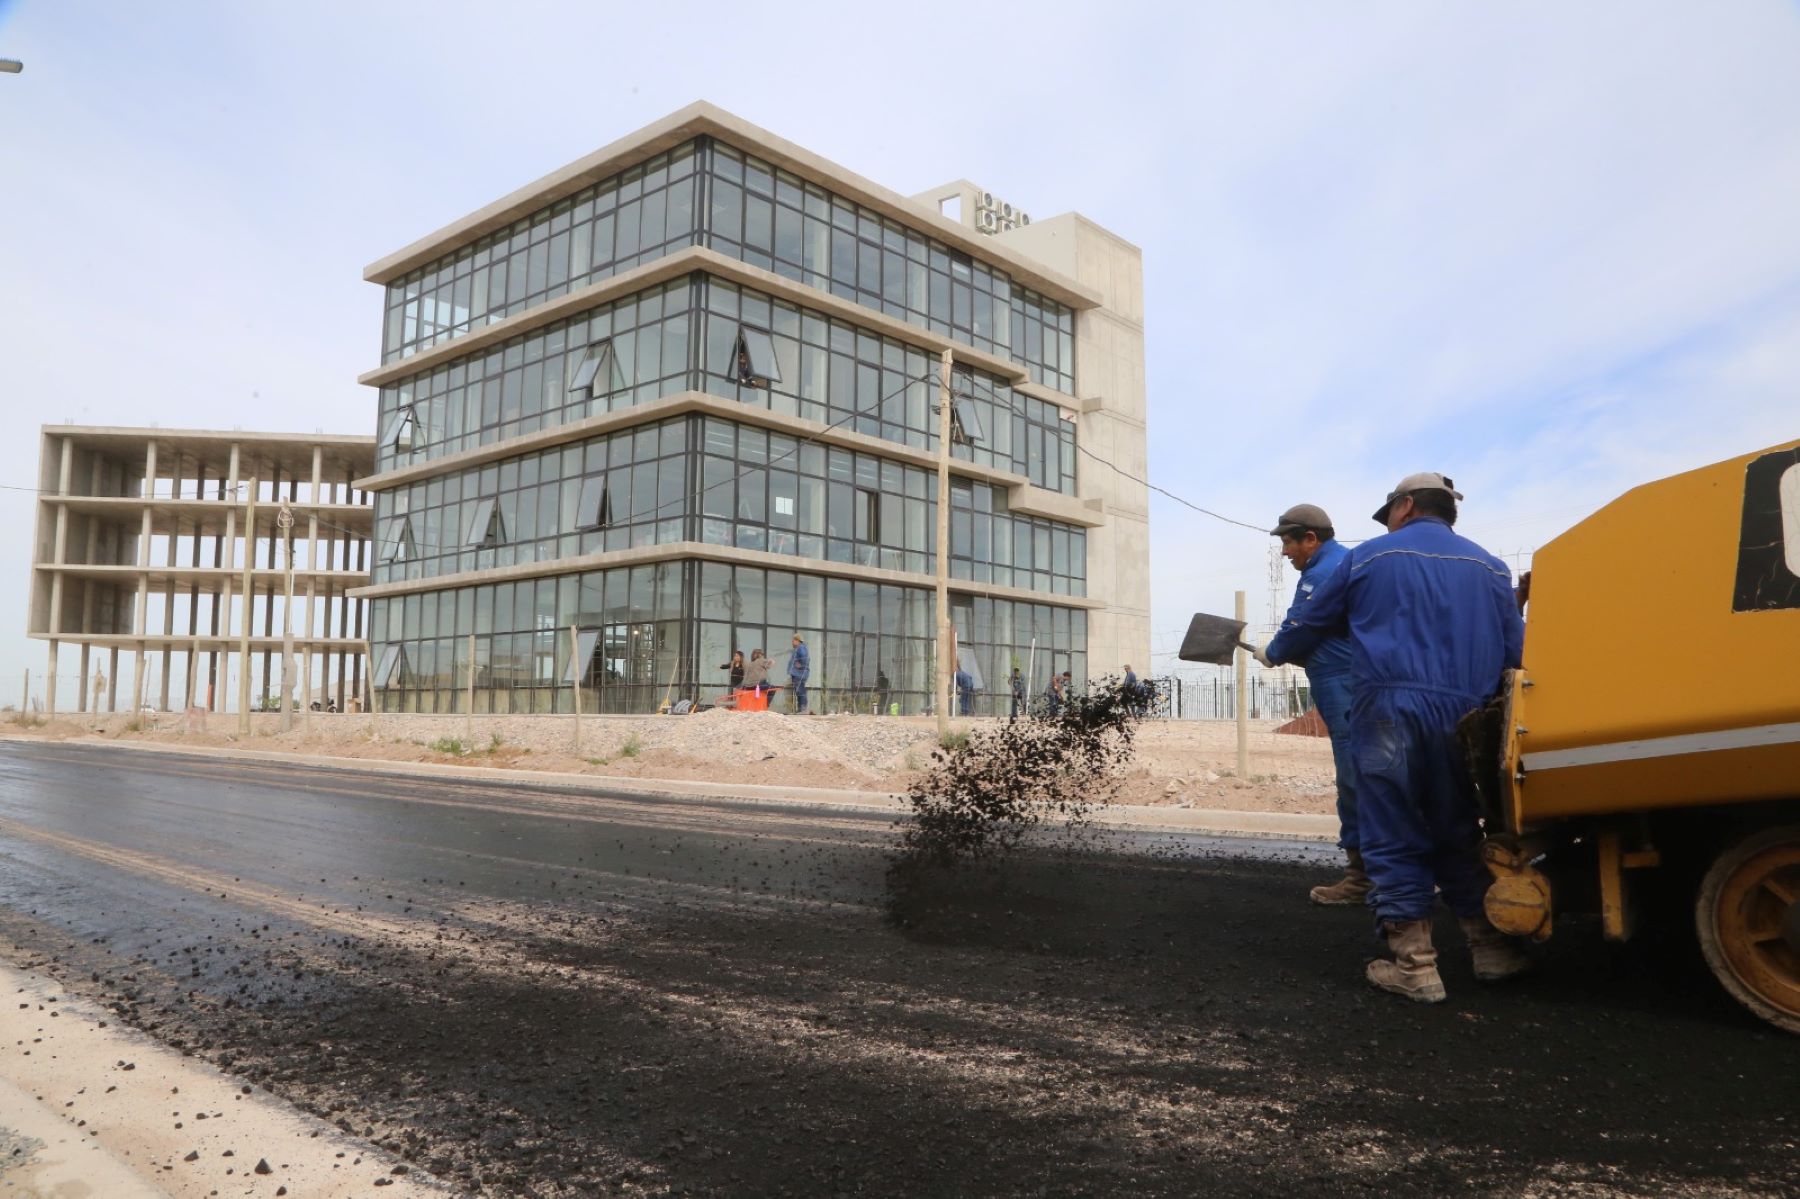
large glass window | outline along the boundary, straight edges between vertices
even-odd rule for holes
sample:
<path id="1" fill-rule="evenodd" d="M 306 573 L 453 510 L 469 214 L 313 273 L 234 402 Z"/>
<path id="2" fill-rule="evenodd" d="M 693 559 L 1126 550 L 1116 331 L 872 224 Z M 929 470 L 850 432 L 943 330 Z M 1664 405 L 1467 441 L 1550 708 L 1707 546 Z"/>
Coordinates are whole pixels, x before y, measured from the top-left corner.
<path id="1" fill-rule="evenodd" d="M 1074 311 L 1013 281 L 1006 272 L 713 139 L 700 139 L 639 164 L 411 272 L 388 286 L 383 361 L 388 363 L 690 245 L 703 244 L 749 263 L 1023 365 L 1034 381 L 1067 393 L 1074 392 Z M 703 212 L 696 200 L 703 185 L 708 195 Z"/>
<path id="2" fill-rule="evenodd" d="M 695 318 L 704 324 L 702 382 L 711 393 L 926 450 L 935 449 L 939 430 L 937 358 L 904 342 L 872 334 L 846 322 L 721 280 L 708 278 L 699 283 L 703 311 Z M 1022 393 L 989 374 L 959 367 L 954 382 L 953 457 L 1026 476 L 1034 485 L 1065 494 L 1076 493 L 1076 425 L 1055 405 Z"/>
<path id="3" fill-rule="evenodd" d="M 936 670 L 930 589 L 689 560 L 460 588 L 371 601 L 373 685 L 383 711 L 454 712 L 465 710 L 472 682 L 475 711 L 504 713 L 571 712 L 578 685 L 584 712 L 651 712 L 678 698 L 711 705 L 726 697 L 731 653 L 762 649 L 772 658 L 777 707 L 786 706 L 786 670 L 794 633 L 811 647 L 813 708 L 821 712 L 925 712 Z M 981 714 L 1006 714 L 1014 669 L 1032 697 L 1042 696 L 1052 673 L 1069 670 L 1077 687 L 1086 683 L 1086 612 L 1057 605 L 953 595 L 951 612 L 959 638 L 959 660 L 986 684 L 975 705 Z"/>
<path id="4" fill-rule="evenodd" d="M 633 406 L 693 387 L 689 346 L 698 280 L 683 280 L 620 299 L 382 388 L 380 428 L 392 431 L 377 445 L 376 470 L 388 470 L 604 412 Z"/>
<path id="5" fill-rule="evenodd" d="M 1074 310 L 1014 283 L 1005 272 L 722 143 L 709 139 L 702 158 L 716 196 L 704 236 L 707 246 L 805 284 L 1022 364 L 1035 382 L 1070 394 L 1074 392 Z"/>
<path id="6" fill-rule="evenodd" d="M 688 143 L 548 206 L 388 285 L 383 362 L 392 362 L 550 299 L 698 242 L 700 228 L 695 218 L 697 144 Z"/>

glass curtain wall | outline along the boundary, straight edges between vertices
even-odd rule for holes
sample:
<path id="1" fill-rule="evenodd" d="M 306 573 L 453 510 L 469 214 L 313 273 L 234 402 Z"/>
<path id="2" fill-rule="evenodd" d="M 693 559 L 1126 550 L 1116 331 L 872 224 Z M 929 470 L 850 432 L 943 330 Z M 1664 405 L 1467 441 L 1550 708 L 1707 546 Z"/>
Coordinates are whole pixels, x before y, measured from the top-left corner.
<path id="1" fill-rule="evenodd" d="M 394 469 L 689 390 L 697 390 L 933 452 L 937 442 L 937 361 L 924 351 L 760 293 L 698 275 L 593 309 L 381 389 L 377 470 Z M 955 388 L 976 426 L 952 445 L 952 457 L 1020 474 L 1037 486 L 1071 496 L 1076 492 L 1076 425 L 1054 405 L 1019 392 L 990 375 L 962 369 Z M 771 357 L 747 378 L 739 357 L 749 337 Z"/>
<path id="2" fill-rule="evenodd" d="M 710 705 L 725 695 L 730 652 L 763 649 L 773 657 L 778 710 L 789 707 L 785 671 L 793 634 L 800 633 L 811 646 L 813 707 L 820 712 L 925 712 L 934 675 L 933 598 L 931 590 L 738 565 L 689 560 L 474 586 L 371 601 L 373 681 L 381 711 L 465 712 L 472 682 L 475 712 L 571 713 L 578 681 L 583 712 L 653 712 L 682 698 Z M 1055 605 L 959 596 L 952 605 L 965 667 L 978 679 L 977 713 L 1004 716 L 1009 705 L 1008 677 L 1016 666 L 1039 698 L 1053 673 L 1068 671 L 1078 687 L 1087 681 L 1085 611 Z"/>
<path id="3" fill-rule="evenodd" d="M 1074 311 L 1014 283 L 1007 274 L 904 225 L 715 140 L 704 155 L 710 177 L 705 236 L 708 246 L 754 265 L 1021 364 L 1038 384 L 1074 393 Z"/>
<path id="4" fill-rule="evenodd" d="M 712 139 L 698 139 L 551 204 L 507 227 L 411 272 L 388 287 L 383 362 L 391 362 L 696 243 L 1018 363 L 1041 385 L 1074 393 L 1074 311 L 1013 282 L 1006 273 L 909 227 Z"/>
<path id="5" fill-rule="evenodd" d="M 693 541 L 898 571 L 935 571 L 935 472 L 865 453 L 830 447 L 740 422 L 692 414 L 447 473 L 378 494 L 374 583 L 426 578 L 650 545 Z M 952 478 L 951 577 L 1066 596 L 1085 596 L 1086 530 L 1010 511 L 1005 486 Z"/>
<path id="6" fill-rule="evenodd" d="M 415 271 L 388 287 L 383 362 L 392 362 L 581 287 L 667 255 L 699 241 L 697 143 L 688 143 L 570 196 Z"/>

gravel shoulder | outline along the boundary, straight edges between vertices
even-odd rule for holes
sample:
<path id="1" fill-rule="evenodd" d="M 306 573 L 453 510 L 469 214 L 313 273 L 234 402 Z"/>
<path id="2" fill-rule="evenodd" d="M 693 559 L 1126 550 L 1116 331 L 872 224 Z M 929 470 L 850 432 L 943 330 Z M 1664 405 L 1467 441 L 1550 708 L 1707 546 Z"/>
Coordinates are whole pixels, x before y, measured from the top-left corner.
<path id="1" fill-rule="evenodd" d="M 50 741 L 134 743 L 394 762 L 473 766 L 622 780 L 662 780 L 732 787 L 801 787 L 883 795 L 901 793 L 928 766 L 938 741 L 931 719 L 857 716 L 806 717 L 714 710 L 689 717 L 584 716 L 578 741 L 571 716 L 451 716 L 318 714 L 281 734 L 276 716 L 253 715 L 251 735 L 239 738 L 237 717 L 160 715 L 135 722 L 122 718 L 61 717 L 40 725 L 0 724 L 0 736 Z M 1147 722 L 1138 728 L 1134 754 L 1115 802 L 1127 806 L 1323 815 L 1335 811 L 1335 777 L 1328 741 L 1276 733 L 1270 722 L 1254 722 L 1249 733 L 1249 769 L 1240 775 L 1236 767 L 1236 729 L 1230 722 Z M 956 721 L 957 731 L 983 728 L 985 720 Z"/>

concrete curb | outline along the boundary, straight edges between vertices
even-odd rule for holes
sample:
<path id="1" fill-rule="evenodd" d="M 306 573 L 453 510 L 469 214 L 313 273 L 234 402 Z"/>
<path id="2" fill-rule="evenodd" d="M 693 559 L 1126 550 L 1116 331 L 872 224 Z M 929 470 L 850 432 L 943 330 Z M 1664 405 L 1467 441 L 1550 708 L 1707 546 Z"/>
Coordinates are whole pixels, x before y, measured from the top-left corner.
<path id="1" fill-rule="evenodd" d="M 827 809 L 904 814 L 904 795 L 850 790 L 582 774 L 437 763 L 409 762 L 263 750 L 72 738 L 62 741 L 8 735 L 2 739 L 52 745 L 69 744 L 160 754 L 294 766 L 350 773 L 482 782 L 511 788 L 618 793 L 657 798 L 702 798 L 714 801 L 769 805 L 813 805 Z M 1335 815 L 1120 805 L 1101 810 L 1096 821 L 1105 826 L 1150 831 L 1334 842 L 1339 832 Z"/>

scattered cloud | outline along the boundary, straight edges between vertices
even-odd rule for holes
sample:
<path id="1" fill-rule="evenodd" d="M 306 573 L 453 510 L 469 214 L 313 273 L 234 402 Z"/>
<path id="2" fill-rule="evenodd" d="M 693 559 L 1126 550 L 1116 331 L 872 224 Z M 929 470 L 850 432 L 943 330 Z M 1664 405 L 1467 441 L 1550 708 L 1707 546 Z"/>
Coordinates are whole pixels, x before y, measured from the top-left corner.
<path id="1" fill-rule="evenodd" d="M 1042 215 L 1077 207 L 1145 250 L 1153 478 L 1201 504 L 1259 523 L 1300 498 L 1323 503 L 1354 536 L 1393 480 L 1416 469 L 1445 469 L 1469 494 L 1464 527 L 1500 552 L 1527 552 L 1628 486 L 1800 434 L 1800 71 L 1800 16 L 1789 3 L 1448 6 L 1419 2 L 1083 6 L 977 9 L 937 1 L 893 11 L 806 2 L 745 21 L 742 5 L 587 6 L 451 3 L 128 6 L 25 0 L 0 7 L 0 53 L 26 60 L 25 74 L 0 78 L 0 138 L 9 149 L 0 216 L 6 294 L 0 483 L 33 482 L 40 422 L 371 429 L 374 397 L 353 380 L 377 358 L 380 292 L 359 277 L 367 261 L 700 96 L 905 193 L 965 175 Z M 1195 609 L 1228 610 L 1234 588 L 1267 607 L 1267 540 L 1153 501 L 1153 625 L 1161 651 Z M 0 686 L 43 658 L 21 635 L 32 504 L 25 492 L 4 492 L 0 552 L 20 570 L 0 601 Z"/>

